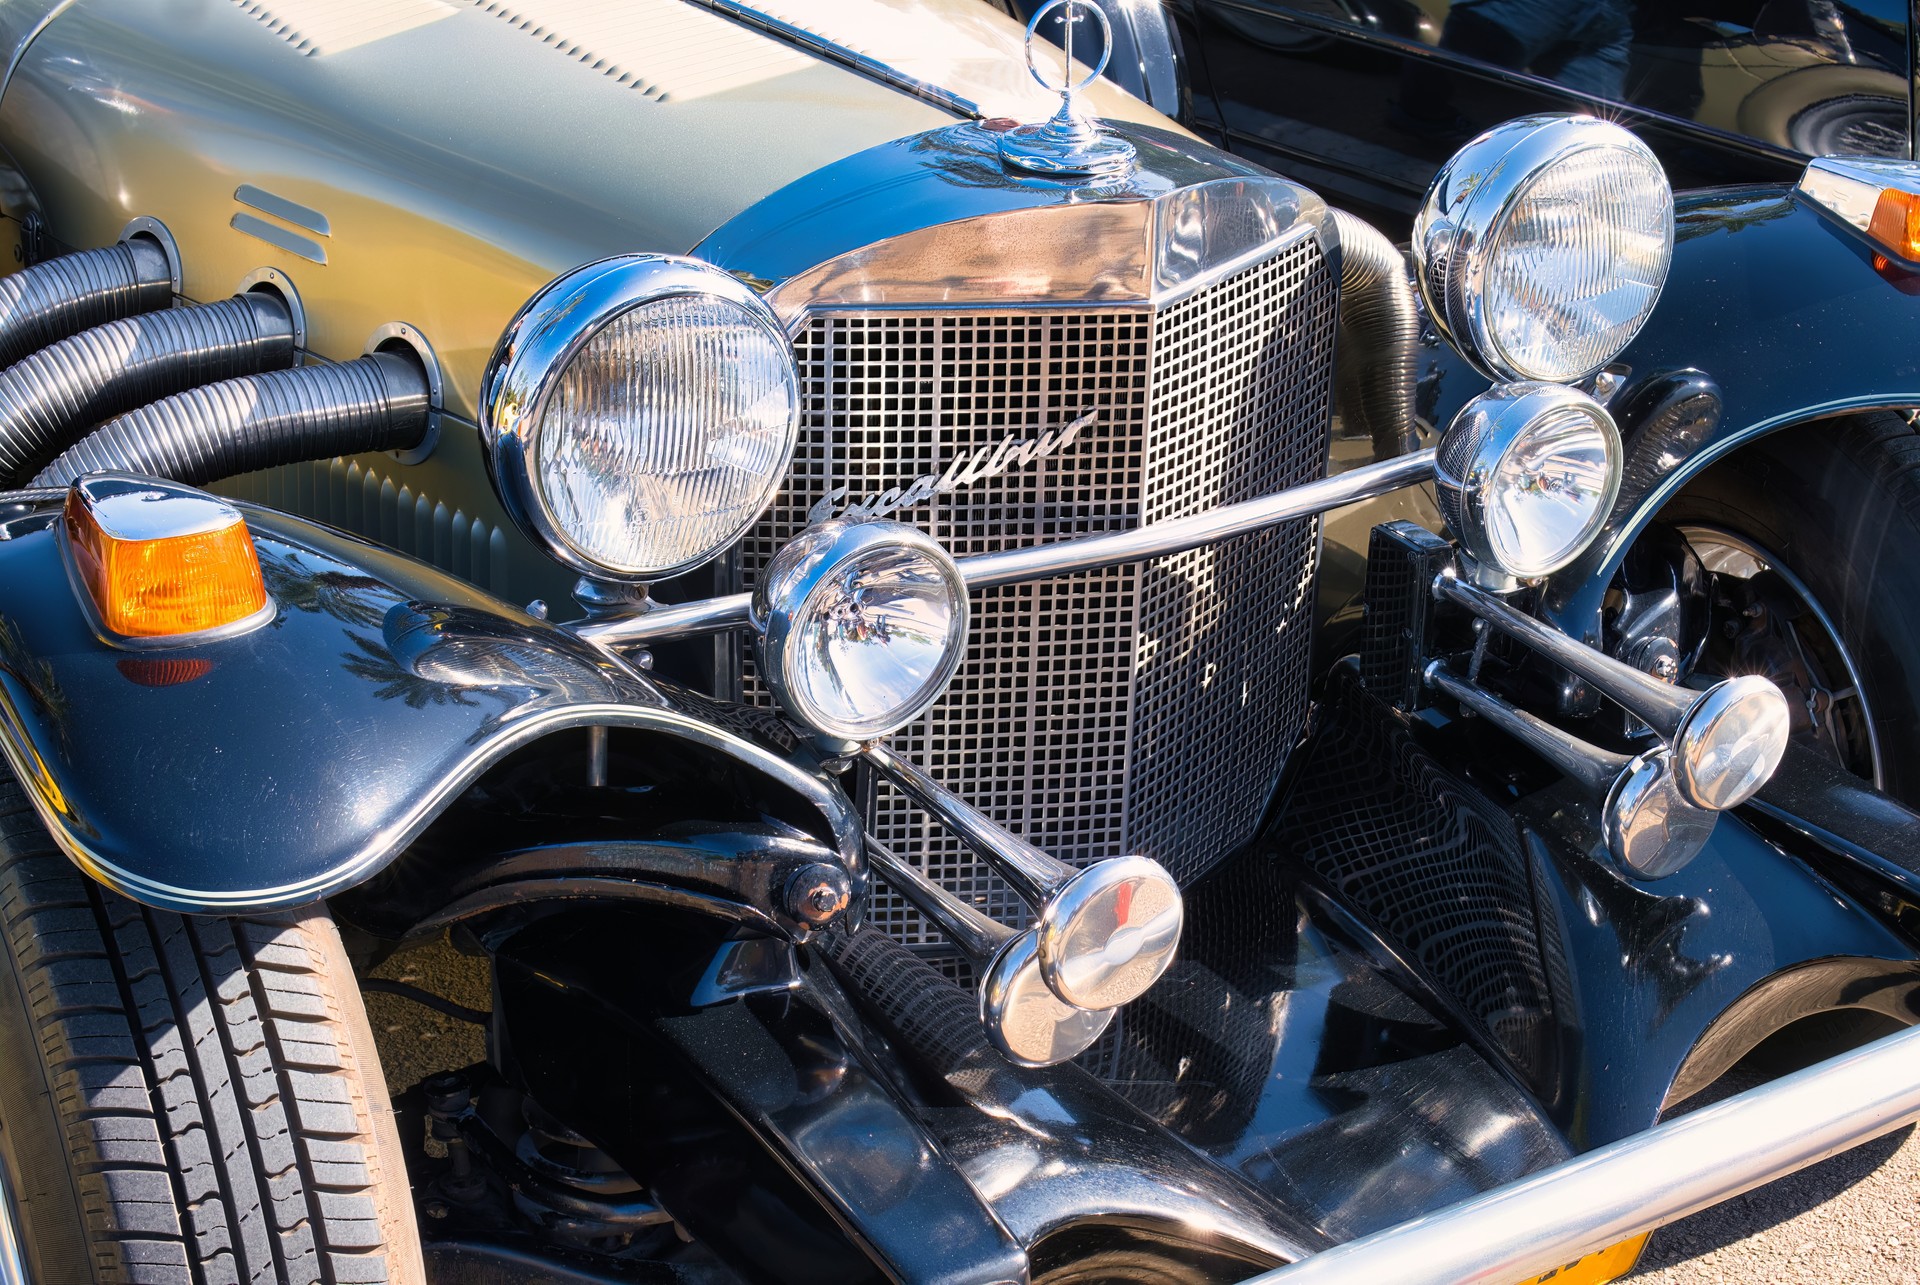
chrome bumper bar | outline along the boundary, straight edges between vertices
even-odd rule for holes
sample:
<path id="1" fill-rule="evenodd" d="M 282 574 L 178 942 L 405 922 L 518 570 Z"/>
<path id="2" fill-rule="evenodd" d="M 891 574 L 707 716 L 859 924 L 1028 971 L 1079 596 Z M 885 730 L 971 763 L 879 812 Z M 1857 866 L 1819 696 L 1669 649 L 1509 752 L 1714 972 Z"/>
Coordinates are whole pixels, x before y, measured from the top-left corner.
<path id="1" fill-rule="evenodd" d="M 1132 529 L 958 559 L 957 564 L 970 589 L 982 589 L 1058 576 L 1183 552 L 1428 481 L 1433 475 L 1434 451 L 1430 449 L 1359 468 L 1261 498 Z M 572 629 L 583 639 L 607 647 L 641 644 L 668 638 L 730 630 L 749 625 L 749 595 L 742 593 L 580 624 Z"/>
<path id="2" fill-rule="evenodd" d="M 1307 1285 L 1390 1281 L 1397 1285 L 1510 1285 L 1696 1212 L 1893 1130 L 1920 1116 L 1920 1027 L 1888 1037 L 1471 1199 L 1252 1278 L 1244 1285 Z"/>

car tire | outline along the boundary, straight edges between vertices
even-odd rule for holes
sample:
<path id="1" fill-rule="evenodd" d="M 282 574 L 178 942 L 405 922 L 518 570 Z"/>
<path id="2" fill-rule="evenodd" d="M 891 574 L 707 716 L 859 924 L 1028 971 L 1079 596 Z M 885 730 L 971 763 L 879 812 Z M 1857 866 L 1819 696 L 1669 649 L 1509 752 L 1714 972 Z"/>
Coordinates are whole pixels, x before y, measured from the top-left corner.
<path id="1" fill-rule="evenodd" d="M 1835 151 L 1865 151 L 1871 154 L 1905 154 L 1907 88 L 1899 76 L 1876 68 L 1842 65 L 1821 65 L 1802 68 L 1769 79 L 1748 95 L 1737 110 L 1738 131 L 1751 137 L 1813 155 Z"/>
<path id="2" fill-rule="evenodd" d="M 1660 521 L 1680 529 L 1707 527 L 1730 533 L 1765 551 L 1779 569 L 1798 579 L 1852 665 L 1876 743 L 1882 788 L 1911 806 L 1920 806 L 1920 560 L 1912 555 L 1920 546 L 1920 436 L 1901 414 L 1879 413 L 1810 423 L 1760 440 L 1710 468 L 1662 510 Z"/>
<path id="3" fill-rule="evenodd" d="M 425 1278 L 399 1139 L 359 993 L 335 927 L 323 907 L 267 916 L 197 917 L 155 911 L 107 891 L 84 876 L 55 848 L 13 777 L 0 773 L 0 1142 L 0 1178 L 30 1280 L 41 1285 L 128 1282 L 144 1285 L 218 1285 L 229 1282 L 421 1285 Z"/>

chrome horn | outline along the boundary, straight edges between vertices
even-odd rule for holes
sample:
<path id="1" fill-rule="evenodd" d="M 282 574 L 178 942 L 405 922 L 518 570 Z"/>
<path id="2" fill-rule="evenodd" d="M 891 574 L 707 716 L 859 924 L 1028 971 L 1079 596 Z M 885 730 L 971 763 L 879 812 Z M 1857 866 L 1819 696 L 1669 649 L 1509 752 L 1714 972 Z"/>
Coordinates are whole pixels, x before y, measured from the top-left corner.
<path id="1" fill-rule="evenodd" d="M 1023 1066 L 1042 1067 L 1068 1061 L 1092 1045 L 1110 1025 L 1113 1010 L 1090 1011 L 1062 1002 L 1048 987 L 1040 975 L 1034 929 L 1018 933 L 986 916 L 870 838 L 866 844 L 873 869 L 939 927 L 977 970 L 980 1020 L 994 1045 L 1009 1059 Z"/>
<path id="2" fill-rule="evenodd" d="M 1715 827 L 1719 812 L 1698 807 L 1681 794 L 1675 782 L 1672 752 L 1663 746 L 1634 757 L 1593 746 L 1447 671 L 1440 661 L 1432 661 L 1424 671 L 1425 682 L 1537 752 L 1564 774 L 1602 799 L 1602 831 L 1612 857 L 1626 871 L 1645 879 L 1659 879 L 1676 872 L 1697 856 Z"/>
<path id="3" fill-rule="evenodd" d="M 1748 801 L 1771 777 L 1786 749 L 1790 716 L 1785 698 L 1774 684 L 1757 674 L 1728 678 L 1703 691 L 1670 685 L 1587 646 L 1516 609 L 1497 596 L 1444 573 L 1433 584 L 1434 597 L 1462 607 L 1581 678 L 1651 728 L 1670 748 L 1673 785 L 1692 806 L 1716 812 Z"/>
<path id="4" fill-rule="evenodd" d="M 1179 887 L 1163 866 L 1143 856 L 1122 856 L 1077 869 L 1018 839 L 917 767 L 876 742 L 862 751 L 867 760 L 920 806 L 946 824 L 999 873 L 1036 912 L 1035 934 L 1039 971 L 1056 997 L 1080 1009 L 1114 1009 L 1139 997 L 1167 970 L 1177 949 L 1185 914 Z"/>

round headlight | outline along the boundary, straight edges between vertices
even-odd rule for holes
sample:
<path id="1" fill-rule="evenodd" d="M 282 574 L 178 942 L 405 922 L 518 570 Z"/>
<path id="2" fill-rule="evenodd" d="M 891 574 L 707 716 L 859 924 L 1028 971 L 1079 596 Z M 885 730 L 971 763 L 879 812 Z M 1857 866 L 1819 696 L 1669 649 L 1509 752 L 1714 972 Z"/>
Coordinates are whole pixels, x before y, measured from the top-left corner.
<path id="1" fill-rule="evenodd" d="M 752 619 L 759 636 L 759 671 L 784 709 L 818 732 L 852 741 L 871 740 L 913 721 L 939 700 L 965 650 L 968 607 L 966 585 L 952 558 L 921 530 L 893 522 L 836 520 L 805 529 L 772 558 L 753 594 Z"/>
<path id="2" fill-rule="evenodd" d="M 1599 532 L 1617 495 L 1621 477 L 1621 447 L 1617 428 L 1605 409 L 1585 393 L 1557 384 L 1520 383 L 1495 387 L 1464 405 L 1442 438 L 1435 455 L 1436 489 L 1443 518 L 1471 558 L 1518 578 L 1546 576 L 1575 560 Z"/>
<path id="3" fill-rule="evenodd" d="M 1586 116 L 1530 116 L 1501 125 L 1468 143 L 1437 174 L 1414 226 L 1412 246 L 1420 286 L 1433 320 L 1466 358 L 1491 378 L 1572 382 L 1598 371 L 1626 348 L 1653 310 L 1667 277 L 1674 239 L 1672 191 L 1662 168 L 1648 147 L 1622 126 Z"/>
<path id="4" fill-rule="evenodd" d="M 798 431 L 801 392 L 792 350 L 770 308 L 745 285 L 708 264 L 662 256 L 628 255 L 586 265 L 557 279 L 530 300 L 504 333 L 482 384 L 482 431 L 493 482 L 510 517 L 566 565 L 592 578 L 630 583 L 664 578 L 700 565 L 733 544 L 766 509 L 785 474 Z"/>

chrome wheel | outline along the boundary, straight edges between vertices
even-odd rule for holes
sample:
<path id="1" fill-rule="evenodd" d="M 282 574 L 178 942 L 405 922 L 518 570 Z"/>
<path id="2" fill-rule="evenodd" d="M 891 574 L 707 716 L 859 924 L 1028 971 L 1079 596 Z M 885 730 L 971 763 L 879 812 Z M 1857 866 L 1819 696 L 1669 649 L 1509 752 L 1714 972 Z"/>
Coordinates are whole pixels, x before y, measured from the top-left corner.
<path id="1" fill-rule="evenodd" d="M 1880 737 L 1861 679 L 1861 669 L 1843 641 L 1835 621 L 1804 580 L 1776 556 L 1746 536 L 1715 526 L 1689 524 L 1678 527 L 1706 569 L 1718 576 L 1714 620 L 1715 631 L 1701 659 L 1702 668 L 1726 673 L 1759 672 L 1779 685 L 1792 705 L 1795 736 L 1819 746 L 1853 773 L 1884 789 L 1885 782 Z"/>
<path id="2" fill-rule="evenodd" d="M 14 1189 L 3 1157 L 0 1157 L 0 1285 L 30 1285 L 20 1238 L 20 1223 L 16 1210 Z"/>

